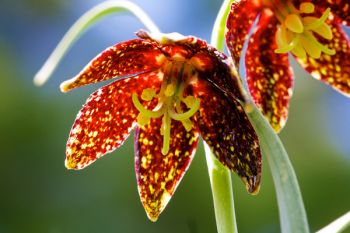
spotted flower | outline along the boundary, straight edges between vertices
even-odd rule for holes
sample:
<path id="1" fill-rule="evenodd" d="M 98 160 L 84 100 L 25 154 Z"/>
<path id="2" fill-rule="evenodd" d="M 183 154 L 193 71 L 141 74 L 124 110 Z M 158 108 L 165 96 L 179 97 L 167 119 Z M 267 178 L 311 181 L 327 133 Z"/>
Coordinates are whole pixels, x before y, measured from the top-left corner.
<path id="1" fill-rule="evenodd" d="M 289 64 L 287 52 L 290 52 L 303 67 L 315 78 L 331 86 L 338 91 L 348 96 L 350 95 L 350 45 L 349 41 L 341 26 L 350 26 L 350 2 L 346 0 L 238 0 L 233 3 L 227 22 L 227 29 L 226 38 L 228 47 L 237 66 L 241 57 L 243 46 L 257 17 L 259 18 L 249 40 L 246 52 L 245 61 L 248 87 L 253 99 L 270 122 L 274 129 L 278 131 L 283 127 L 287 119 L 289 102 L 292 95 L 292 89 L 294 76 Z"/>
<path id="2" fill-rule="evenodd" d="M 155 221 L 170 199 L 193 158 L 200 135 L 207 142 L 220 162 L 240 176 L 250 193 L 256 193 L 259 188 L 261 172 L 261 156 L 257 136 L 244 111 L 240 102 L 244 101 L 241 86 L 232 65 L 225 55 L 210 46 L 204 41 L 191 36 L 185 37 L 178 34 L 150 34 L 140 30 L 137 34 L 139 38 L 118 44 L 107 49 L 91 61 L 76 77 L 61 84 L 61 90 L 65 92 L 84 85 L 112 79 L 111 83 L 99 89 L 91 95 L 78 114 L 68 139 L 65 164 L 68 169 L 82 169 L 107 153 L 111 152 L 123 144 L 133 128 L 135 128 L 135 166 L 139 195 L 150 220 Z"/>

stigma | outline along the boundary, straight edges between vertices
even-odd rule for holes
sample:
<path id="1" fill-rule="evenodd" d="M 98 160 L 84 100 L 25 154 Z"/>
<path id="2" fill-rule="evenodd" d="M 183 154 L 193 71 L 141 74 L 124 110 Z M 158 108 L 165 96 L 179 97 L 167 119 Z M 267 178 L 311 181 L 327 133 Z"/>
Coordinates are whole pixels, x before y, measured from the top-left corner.
<path id="1" fill-rule="evenodd" d="M 151 118 L 162 118 L 160 133 L 163 137 L 162 154 L 165 155 L 169 152 L 170 144 L 171 122 L 173 120 L 180 121 L 184 127 L 186 131 L 190 131 L 194 127 L 191 118 L 199 109 L 200 105 L 200 100 L 192 95 L 186 95 L 186 88 L 196 76 L 196 69 L 189 63 L 185 61 L 169 61 L 162 67 L 162 72 L 164 76 L 162 84 L 159 92 L 152 88 L 147 88 L 142 91 L 141 98 L 144 102 L 156 101 L 156 105 L 151 111 L 142 105 L 137 94 L 133 93 L 132 98 L 133 104 L 139 112 L 137 119 L 137 123 L 141 126 L 149 124 Z"/>
<path id="2" fill-rule="evenodd" d="M 315 12 L 315 5 L 310 2 L 305 2 L 300 4 L 299 9 L 295 8 L 293 4 L 289 2 L 279 1 L 280 3 L 274 5 L 275 14 L 280 23 L 277 29 L 276 36 L 277 50 L 276 48 L 275 53 L 286 53 L 290 52 L 296 56 L 303 59 L 308 56 L 315 59 L 320 58 L 321 54 L 331 55 L 335 55 L 335 50 L 328 48 L 328 46 L 319 41 L 315 34 L 325 39 L 330 40 L 333 38 L 332 30 L 326 21 L 328 19 L 330 12 L 330 8 L 326 9 L 319 18 L 308 15 Z"/>

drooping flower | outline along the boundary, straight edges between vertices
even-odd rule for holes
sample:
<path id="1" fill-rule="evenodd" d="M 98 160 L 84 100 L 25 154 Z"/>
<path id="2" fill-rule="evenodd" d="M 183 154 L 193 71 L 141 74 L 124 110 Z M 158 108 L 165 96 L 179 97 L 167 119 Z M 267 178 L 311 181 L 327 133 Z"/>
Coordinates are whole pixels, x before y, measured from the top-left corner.
<path id="1" fill-rule="evenodd" d="M 283 127 L 287 119 L 289 103 L 291 97 L 294 76 L 288 61 L 288 51 L 292 54 L 301 65 L 315 78 L 331 86 L 340 92 L 348 96 L 350 95 L 350 44 L 347 36 L 341 26 L 350 26 L 350 2 L 342 0 L 237 0 L 232 5 L 227 24 L 226 41 L 231 54 L 237 66 L 241 57 L 243 46 L 256 19 L 260 16 L 248 44 L 245 59 L 248 88 L 255 102 L 267 118 L 274 129 L 278 131 Z"/>
<path id="2" fill-rule="evenodd" d="M 240 101 L 244 101 L 241 85 L 231 62 L 226 56 L 210 46 L 204 41 L 191 36 L 185 37 L 179 34 L 150 34 L 140 30 L 137 35 L 140 39 L 131 40 L 112 46 L 93 59 L 76 77 L 61 84 L 61 90 L 65 92 L 77 87 L 110 79 L 114 79 L 112 83 L 102 87 L 92 94 L 78 114 L 68 139 L 65 164 L 68 169 L 82 169 L 107 153 L 111 152 L 123 144 L 133 128 L 136 128 L 135 137 L 135 167 L 140 197 L 149 218 L 155 221 L 170 199 L 193 158 L 200 134 L 222 164 L 238 174 L 246 185 L 248 192 L 255 193 L 259 190 L 261 171 L 261 155 L 257 136 L 245 113 Z"/>

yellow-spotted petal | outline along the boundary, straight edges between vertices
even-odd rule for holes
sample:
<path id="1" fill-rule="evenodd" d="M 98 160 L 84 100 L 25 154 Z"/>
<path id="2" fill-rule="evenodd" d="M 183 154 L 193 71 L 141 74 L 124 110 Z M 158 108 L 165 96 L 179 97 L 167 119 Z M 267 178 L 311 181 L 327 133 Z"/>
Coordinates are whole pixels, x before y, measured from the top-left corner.
<path id="1" fill-rule="evenodd" d="M 170 147 L 168 153 L 164 155 L 161 147 L 163 139 L 159 132 L 162 125 L 161 118 L 156 119 L 152 119 L 150 124 L 137 129 L 135 135 L 135 167 L 137 178 L 139 194 L 143 205 L 150 220 L 155 221 L 168 203 L 189 166 L 191 162 L 195 152 L 198 140 L 199 134 L 194 130 L 187 132 L 180 121 L 172 121 L 170 132 Z"/>

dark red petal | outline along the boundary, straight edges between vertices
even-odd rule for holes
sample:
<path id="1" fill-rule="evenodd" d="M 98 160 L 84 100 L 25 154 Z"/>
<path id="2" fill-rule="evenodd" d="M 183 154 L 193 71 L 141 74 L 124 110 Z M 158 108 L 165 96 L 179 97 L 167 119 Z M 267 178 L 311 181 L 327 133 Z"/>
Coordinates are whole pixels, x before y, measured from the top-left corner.
<path id="1" fill-rule="evenodd" d="M 261 154 L 258 139 L 254 129 L 248 119 L 243 108 L 238 101 L 232 98 L 228 98 L 225 94 L 218 89 L 207 82 L 199 82 L 193 86 L 193 92 L 201 100 L 199 112 L 196 115 L 196 123 L 203 138 L 211 148 L 221 163 L 239 175 L 246 185 L 247 189 L 250 193 L 257 193 L 260 185 L 261 169 Z"/>
<path id="2" fill-rule="evenodd" d="M 143 205 L 149 218 L 153 221 L 156 221 L 159 215 L 163 210 L 167 204 L 190 164 L 194 155 L 196 148 L 199 134 L 194 130 L 187 132 L 179 121 L 171 120 L 171 130 L 170 149 L 167 155 L 163 155 L 161 151 L 163 143 L 163 137 L 160 133 L 161 122 L 161 118 L 151 119 L 151 123 L 145 126 L 141 129 L 137 128 L 135 136 L 135 168 L 137 177 L 139 194 Z"/>
<path id="3" fill-rule="evenodd" d="M 117 81 L 110 84 L 99 89 L 90 96 L 85 104 L 78 114 L 70 133 L 70 136 L 67 143 L 66 158 L 66 167 L 70 169 L 82 169 L 96 160 L 105 154 L 114 150 L 123 144 L 135 124 L 135 120 L 138 114 L 137 110 L 134 106 L 131 97 L 132 93 L 136 93 L 141 94 L 144 88 L 152 88 L 159 89 L 162 77 L 154 73 L 149 73 L 135 77 Z"/>
<path id="4" fill-rule="evenodd" d="M 350 45 L 349 38 L 338 23 L 333 21 L 328 23 L 332 28 L 333 36 L 333 40 L 328 41 L 319 37 L 319 41 L 326 45 L 330 48 L 335 50 L 336 54 L 331 56 L 322 53 L 321 57 L 318 59 L 314 59 L 309 57 L 305 59 L 296 58 L 303 67 L 315 78 L 331 86 L 338 91 L 345 95 L 350 96 Z"/>
<path id="5" fill-rule="evenodd" d="M 293 77 L 293 72 L 289 65 L 288 54 L 278 54 L 273 51 L 277 48 L 275 37 L 277 21 L 275 17 L 267 13 L 263 12 L 257 25 L 255 33 L 252 36 L 248 45 L 245 62 L 248 87 L 252 97 L 257 105 L 269 121 L 272 127 L 278 132 L 284 126 L 288 116 L 289 101 L 292 95 Z"/>
<path id="6" fill-rule="evenodd" d="M 96 57 L 75 77 L 62 83 L 61 86 L 61 91 L 66 92 L 77 87 L 102 81 L 117 77 L 118 76 L 134 75 L 151 71 L 153 71 L 161 66 L 164 62 L 165 58 L 161 51 L 158 49 L 156 44 L 151 42 L 138 39 L 135 39 L 118 44 L 107 49 Z"/>
<path id="7" fill-rule="evenodd" d="M 179 59 L 181 57 L 185 59 L 190 59 L 193 55 L 202 50 L 207 50 L 208 46 L 206 42 L 200 39 L 193 36 L 184 36 L 178 33 L 171 33 L 167 34 L 159 33 L 151 33 L 141 30 L 135 34 L 139 37 L 152 43 L 158 44 L 159 49 L 163 52 L 166 56 L 175 60 Z"/>
<path id="8" fill-rule="evenodd" d="M 245 99 L 243 91 L 242 82 L 231 60 L 227 58 L 224 54 L 219 52 L 215 50 L 214 51 L 198 53 L 190 60 L 198 59 L 204 64 L 211 64 L 212 68 L 203 71 L 199 71 L 199 76 L 202 80 L 206 80 L 210 82 L 229 95 L 242 101 L 245 101 Z M 205 57 L 211 61 L 203 62 L 206 60 Z"/>
<path id="9" fill-rule="evenodd" d="M 248 37 L 250 29 L 261 10 L 261 6 L 260 1 L 252 0 L 237 0 L 232 4 L 230 13 L 228 17 L 227 22 L 226 42 L 229 50 L 234 61 L 236 66 L 239 67 L 239 62 L 244 43 Z"/>

